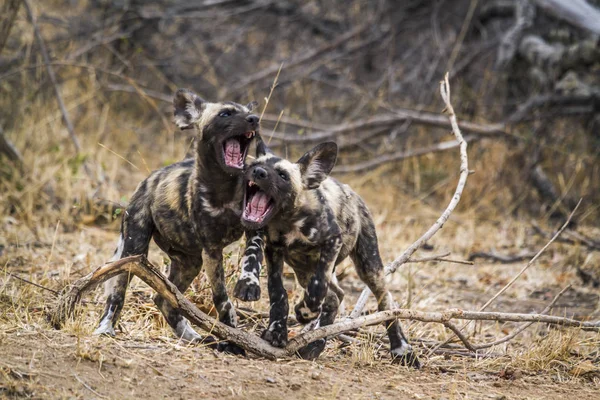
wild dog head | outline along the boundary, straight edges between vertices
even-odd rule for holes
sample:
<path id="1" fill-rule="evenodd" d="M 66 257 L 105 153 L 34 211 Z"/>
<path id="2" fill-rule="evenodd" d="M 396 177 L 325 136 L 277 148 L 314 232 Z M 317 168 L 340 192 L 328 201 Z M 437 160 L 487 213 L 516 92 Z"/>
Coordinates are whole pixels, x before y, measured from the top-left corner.
<path id="1" fill-rule="evenodd" d="M 257 144 L 257 158 L 247 169 L 244 175 L 244 200 L 242 218 L 242 224 L 249 229 L 258 229 L 263 227 L 273 220 L 284 219 L 299 206 L 304 192 L 318 188 L 334 167 L 337 156 L 337 145 L 333 142 L 321 143 L 306 153 L 295 163 L 289 161 L 276 156 L 268 149 L 259 137 Z"/>
<path id="2" fill-rule="evenodd" d="M 245 106 L 231 102 L 225 102 L 211 103 L 204 100 L 194 93 L 186 89 L 179 89 L 175 94 L 173 101 L 174 109 L 174 120 L 177 126 L 183 129 L 197 128 L 199 142 L 205 146 L 212 147 L 216 161 L 227 172 L 242 172 L 251 141 L 259 130 L 259 118 L 251 111 L 258 105 L 254 101 Z"/>

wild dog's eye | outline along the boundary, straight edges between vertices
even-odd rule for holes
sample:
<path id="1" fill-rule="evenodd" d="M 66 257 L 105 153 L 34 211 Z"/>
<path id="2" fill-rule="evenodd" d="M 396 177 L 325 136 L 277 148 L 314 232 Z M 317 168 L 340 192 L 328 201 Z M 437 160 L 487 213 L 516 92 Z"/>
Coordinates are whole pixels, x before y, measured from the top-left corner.
<path id="1" fill-rule="evenodd" d="M 228 117 L 232 115 L 230 114 L 232 114 L 230 110 L 223 110 L 225 111 L 221 111 L 218 115 L 220 117 Z"/>
<path id="2" fill-rule="evenodd" d="M 279 171 L 281 172 L 278 173 L 281 178 L 286 181 L 290 180 L 289 179 L 289 175 L 287 173 Z"/>

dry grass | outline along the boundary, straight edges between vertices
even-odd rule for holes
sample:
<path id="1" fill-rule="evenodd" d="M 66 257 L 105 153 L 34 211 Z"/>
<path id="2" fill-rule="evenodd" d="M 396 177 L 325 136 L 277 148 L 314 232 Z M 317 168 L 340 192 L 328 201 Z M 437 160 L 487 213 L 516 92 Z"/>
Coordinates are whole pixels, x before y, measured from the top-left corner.
<path id="1" fill-rule="evenodd" d="M 132 124 L 126 115 L 110 110 L 103 112 L 107 121 L 102 129 L 91 130 L 92 118 L 82 118 L 76 130 L 87 133 L 82 140 L 88 162 L 98 171 L 102 167 L 104 183 L 99 186 L 88 179 L 78 167 L 83 159 L 72 155 L 69 141 L 58 117 L 49 118 L 40 101 L 33 109 L 32 122 L 11 138 L 24 152 L 26 172 L 3 177 L 0 204 L 3 253 L 0 257 L 0 342 L 23 335 L 21 345 L 27 346 L 27 335 L 54 336 L 44 319 L 43 309 L 52 305 L 54 295 L 9 276 L 9 272 L 56 291 L 106 261 L 113 252 L 118 230 L 118 217 L 89 203 L 90 195 L 124 204 L 137 183 L 147 174 L 145 165 L 152 169 L 184 156 L 187 138 L 175 136 L 178 152 L 152 152 L 154 146 L 167 148 L 173 137 L 169 135 L 155 135 L 152 142 L 133 139 L 135 130 L 156 129 L 155 124 Z M 375 215 L 383 260 L 390 261 L 436 219 L 446 196 L 452 191 L 457 176 L 436 171 L 437 158 L 426 158 L 404 162 L 397 168 L 386 166 L 367 174 L 346 179 L 366 200 Z M 459 355 L 460 350 L 454 347 L 426 359 L 428 370 L 460 368 L 465 374 L 519 370 L 526 374 L 542 373 L 559 381 L 580 381 L 597 385 L 600 381 L 595 371 L 575 374 L 578 365 L 589 361 L 597 369 L 600 336 L 571 330 L 551 330 L 535 325 L 510 343 L 490 350 L 485 359 L 473 359 Z M 458 211 L 431 241 L 435 253 L 451 251 L 454 258 L 465 258 L 473 251 L 494 249 L 509 253 L 525 249 L 539 249 L 544 239 L 531 235 L 528 220 L 515 218 L 495 205 L 507 200 L 484 195 L 489 182 L 485 175 L 503 167 L 501 150 L 484 164 L 478 157 L 472 157 L 477 172 L 470 180 Z M 188 348 L 175 339 L 151 300 L 152 292 L 142 283 L 134 281 L 128 293 L 118 340 L 89 339 L 103 308 L 99 291 L 83 306 L 80 316 L 66 325 L 64 334 L 75 337 L 76 343 L 72 356 L 78 362 L 91 361 L 100 372 L 109 356 L 102 348 L 109 346 L 111 355 L 123 346 L 134 346 L 115 364 L 125 368 L 150 362 L 134 348 L 149 346 L 191 362 L 198 350 Z M 418 309 L 432 310 L 456 307 L 476 310 L 518 271 L 521 265 L 420 263 L 405 266 L 389 279 L 398 303 Z M 562 286 L 571 282 L 577 287 L 557 308 L 557 312 L 599 318 L 598 295 L 581 286 L 574 269 L 584 260 L 586 264 L 598 265 L 598 255 L 576 246 L 556 244 L 495 305 L 496 310 L 526 312 L 541 309 Z M 341 349 L 336 341 L 331 342 L 320 363 L 327 366 L 343 363 L 361 369 L 387 365 L 388 355 L 382 327 L 373 327 L 358 335 L 358 342 Z M 448 339 L 449 333 L 439 326 L 405 322 L 405 329 L 423 354 L 434 344 Z M 188 293 L 206 312 L 211 308 L 209 284 L 202 273 Z M 476 340 L 491 341 L 509 333 L 515 325 L 498 323 L 479 325 Z M 350 263 L 345 261 L 339 268 L 348 272 L 342 283 L 348 295 L 347 305 L 351 306 L 362 287 Z M 233 287 L 239 270 L 240 243 L 228 247 L 225 258 L 229 287 Z M 244 328 L 259 333 L 267 321 L 261 318 L 243 322 Z M 286 282 L 291 303 L 299 298 L 300 290 L 291 277 Z M 15 379 L 8 376 L 3 390 L 18 393 L 23 389 Z M 154 245 L 149 258 L 158 266 L 168 262 Z M 264 313 L 268 311 L 268 301 L 264 295 L 260 301 L 249 305 L 252 309 Z M 367 308 L 376 309 L 372 299 Z"/>
<path id="2" fill-rule="evenodd" d="M 0 167 L 0 346 L 8 357 L 0 361 L 0 396 L 27 396 L 44 393 L 53 398 L 70 395 L 64 388 L 75 382 L 80 397 L 93 393 L 71 375 L 69 383 L 54 376 L 64 370 L 46 360 L 53 356 L 90 378 L 95 373 L 127 379 L 124 390 L 144 390 L 144 373 L 163 377 L 170 391 L 153 393 L 174 393 L 172 376 L 188 373 L 201 384 L 234 373 L 245 378 L 261 398 L 265 374 L 274 374 L 274 380 L 292 380 L 285 390 L 315 398 L 354 397 L 353 383 L 367 391 L 415 396 L 427 389 L 405 369 L 390 365 L 383 327 L 371 327 L 358 333 L 356 342 L 346 346 L 333 340 L 317 364 L 294 360 L 284 364 L 219 355 L 207 349 L 186 346 L 175 339 L 151 300 L 152 291 L 135 279 L 128 292 L 118 339 L 90 337 L 103 308 L 100 290 L 86 298 L 78 318 L 70 321 L 61 332 L 53 332 L 44 319 L 44 311 L 56 299 L 52 293 L 17 279 L 15 275 L 55 291 L 107 261 L 117 244 L 119 211 L 97 206 L 94 198 L 125 204 L 135 187 L 152 170 L 185 157 L 191 138 L 163 125 L 164 113 L 158 114 L 153 104 L 136 95 L 121 94 L 107 97 L 97 86 L 96 77 L 90 72 L 65 81 L 62 87 L 67 108 L 74 117 L 84 153 L 76 156 L 52 97 L 31 95 L 23 100 L 27 118 L 8 134 L 24 156 L 23 172 L 4 164 Z M 477 359 L 465 355 L 456 343 L 425 359 L 426 369 L 422 384 L 442 385 L 451 397 L 464 398 L 469 391 L 477 391 L 476 377 L 487 376 L 490 389 L 497 378 L 515 379 L 514 370 L 530 378 L 522 384 L 574 384 L 592 392 L 599 387 L 600 335 L 573 330 L 534 326 L 513 341 L 489 350 Z M 470 147 L 470 167 L 476 171 L 470 178 L 457 211 L 430 243 L 434 253 L 450 251 L 454 258 L 467 258 L 471 252 L 493 249 L 505 253 L 539 249 L 545 240 L 531 233 L 529 217 L 519 207 L 529 196 L 515 197 L 512 191 L 496 182 L 522 182 L 519 166 L 513 164 L 511 149 L 505 144 L 484 142 Z M 455 187 L 458 154 L 448 153 L 410 159 L 357 176 L 343 178 L 365 198 L 375 217 L 383 260 L 389 262 L 433 223 Z M 479 308 L 521 268 L 521 264 L 506 265 L 477 262 L 474 266 L 431 262 L 406 265 L 388 280 L 398 303 L 417 309 Z M 540 311 L 567 282 L 575 285 L 558 304 L 554 312 L 584 318 L 600 318 L 600 304 L 597 290 L 581 286 L 575 267 L 600 265 L 600 255 L 581 247 L 557 243 L 490 308 L 518 312 Z M 560 190 L 566 193 L 575 185 L 585 192 L 594 184 L 581 166 L 586 151 L 565 154 L 550 148 L 558 155 L 552 160 L 569 166 L 558 179 Z M 405 322 L 404 329 L 421 353 L 450 336 L 440 325 Z M 492 341 L 510 333 L 516 325 L 508 323 L 483 323 L 474 332 L 476 341 Z M 347 260 L 338 269 L 348 272 L 341 283 L 347 294 L 347 307 L 351 307 L 363 287 Z M 202 273 L 187 294 L 208 313 L 211 308 L 209 283 Z M 240 243 L 228 246 L 225 262 L 230 290 L 239 273 Z M 592 225 L 598 218 L 598 207 L 584 202 L 581 228 L 599 238 L 600 231 Z M 11 85 L 22 88 L 40 87 L 45 81 L 42 74 L 21 74 Z M 267 320 L 256 316 L 242 321 L 243 328 L 259 334 Z M 242 389 L 234 385 L 210 392 L 206 396 L 237 397 Z M 300 297 L 300 289 L 289 274 L 285 282 L 291 304 Z M 269 311 L 265 284 L 261 300 L 245 306 L 263 314 Z M 327 388 L 317 394 L 305 391 L 297 376 Z M 148 258 L 158 266 L 168 262 L 154 245 Z M 14 33 L 24 35 L 28 31 L 24 21 L 18 21 Z M 93 181 L 80 168 L 84 160 L 93 169 Z M 429 132 L 421 127 L 414 137 L 426 142 Z M 402 389 L 399 375 L 410 388 Z M 376 309 L 372 298 L 366 309 Z"/>

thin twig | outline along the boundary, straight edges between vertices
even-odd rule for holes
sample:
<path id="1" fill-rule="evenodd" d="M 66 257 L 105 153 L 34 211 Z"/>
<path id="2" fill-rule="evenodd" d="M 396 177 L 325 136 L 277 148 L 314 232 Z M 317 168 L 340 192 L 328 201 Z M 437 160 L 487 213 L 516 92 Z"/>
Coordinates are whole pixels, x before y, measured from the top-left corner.
<path id="1" fill-rule="evenodd" d="M 359 163 L 339 166 L 335 168 L 333 172 L 340 174 L 360 172 L 371 170 L 383 164 L 404 160 L 409 158 L 441 152 L 453 149 L 460 146 L 460 143 L 455 140 L 449 140 L 431 146 L 404 151 L 400 151 L 388 154 L 379 155 L 378 157 Z M 469 135 L 464 138 L 464 142 L 472 142 L 482 138 L 474 135 Z"/>
<path id="2" fill-rule="evenodd" d="M 581 203 L 582 199 L 580 199 L 576 206 L 571 213 L 563 225 L 550 240 L 513 278 L 489 300 L 479 309 L 480 312 L 484 311 L 487 307 L 508 289 L 539 257 L 559 236 L 570 223 L 571 219 Z M 437 346 L 434 350 L 449 342 L 453 338 L 448 338 L 445 342 Z M 463 325 L 460 329 L 462 331 L 473 321 L 469 321 Z M 429 355 L 434 351 L 430 350 Z"/>
<path id="3" fill-rule="evenodd" d="M 38 26 L 35 15 L 33 13 L 29 0 L 23 0 L 28 16 L 33 27 L 35 36 L 42 55 L 47 72 L 54 89 L 56 98 L 66 127 L 77 154 L 81 153 L 81 147 L 73 126 L 65 106 L 59 86 L 57 82 L 55 73 L 46 47 Z M 86 163 L 83 163 L 84 170 L 89 177 L 93 179 L 93 176 Z"/>
<path id="4" fill-rule="evenodd" d="M 499 291 L 479 309 L 483 311 L 493 302 L 509 288 L 513 285 L 516 280 L 533 264 L 541 255 L 560 235 L 569 224 L 574 214 L 580 206 L 582 199 L 580 199 L 576 206 L 568 217 L 566 222 L 563 225 L 550 240 L 512 279 Z"/>
<path id="5" fill-rule="evenodd" d="M 445 257 L 450 256 L 451 252 L 446 252 L 441 254 L 440 254 L 422 258 L 412 258 L 412 257 L 407 260 L 407 264 L 409 262 L 413 263 L 424 262 L 439 260 L 437 259 Z"/>
<path id="6" fill-rule="evenodd" d="M 96 391 L 83 381 L 77 374 L 73 374 L 77 381 L 79 381 L 84 387 L 97 396 L 104 399 L 108 398 L 110 397 L 101 394 Z"/>
<path id="7" fill-rule="evenodd" d="M 440 262 L 444 262 L 462 264 L 469 265 L 473 265 L 475 264 L 471 261 L 457 260 L 445 258 L 452 253 L 448 252 L 442 254 L 428 257 L 420 258 L 412 258 L 412 257 L 407 260 L 407 263 L 415 263 L 435 261 Z"/>
<path id="8" fill-rule="evenodd" d="M 509 341 L 531 326 L 533 323 L 532 321 L 521 326 L 509 335 L 503 338 L 493 342 L 474 346 L 475 350 L 480 350 L 492 347 Z M 569 284 L 558 293 L 545 309 L 540 312 L 541 315 L 548 313 L 553 307 L 558 300 L 567 290 L 571 288 L 571 285 Z"/>
<path id="9" fill-rule="evenodd" d="M 471 351 L 475 352 L 476 348 L 470 343 L 468 339 L 461 331 L 461 330 L 449 321 L 445 321 L 443 324 L 449 329 L 461 340 L 465 347 Z"/>
<path id="10" fill-rule="evenodd" d="M 533 257 L 535 253 L 528 251 L 522 252 L 518 254 L 510 255 L 500 254 L 493 250 L 488 252 L 475 252 L 470 254 L 468 259 L 471 261 L 480 258 L 489 259 L 493 261 L 497 261 L 501 263 L 513 263 L 525 260 Z"/>
<path id="11" fill-rule="evenodd" d="M 58 291 L 51 289 L 41 285 L 28 280 L 6 270 L 3 272 L 23 282 L 39 288 L 47 291 L 57 296 L 60 294 Z"/>
<path id="12" fill-rule="evenodd" d="M 440 82 L 440 92 L 445 104 L 452 130 L 460 149 L 460 174 L 456 189 L 450 202 L 442 214 L 430 228 L 387 267 L 385 273 L 388 274 L 395 272 L 398 267 L 403 264 L 428 240 L 441 229 L 450 216 L 455 207 L 459 202 L 469 174 L 467 148 L 467 143 L 464 139 L 459 128 L 455 113 L 450 100 L 450 87 L 447 72 L 444 80 Z M 357 302 L 354 309 L 350 314 L 350 318 L 355 318 L 360 315 L 366 304 L 370 292 L 369 288 L 365 288 L 362 293 Z"/>

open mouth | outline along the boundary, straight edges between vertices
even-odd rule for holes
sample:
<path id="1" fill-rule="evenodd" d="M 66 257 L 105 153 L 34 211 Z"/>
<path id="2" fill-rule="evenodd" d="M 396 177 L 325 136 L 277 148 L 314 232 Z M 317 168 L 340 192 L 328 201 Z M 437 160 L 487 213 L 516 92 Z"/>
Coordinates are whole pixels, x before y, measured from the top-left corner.
<path id="1" fill-rule="evenodd" d="M 225 164 L 229 167 L 239 169 L 243 169 L 245 159 L 252 139 L 256 133 L 255 131 L 249 131 L 242 135 L 231 137 L 225 140 L 223 144 L 223 152 Z"/>
<path id="2" fill-rule="evenodd" d="M 264 223 L 273 212 L 275 204 L 273 198 L 263 191 L 252 181 L 247 181 L 244 202 L 244 210 L 242 216 L 244 220 L 255 223 L 260 224 Z"/>

